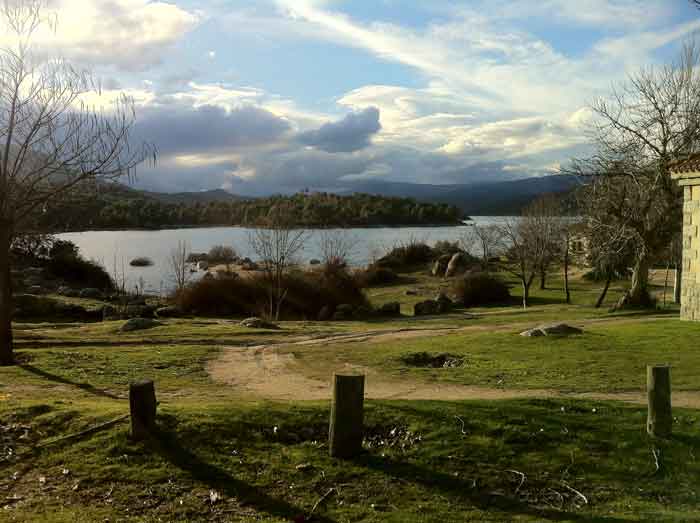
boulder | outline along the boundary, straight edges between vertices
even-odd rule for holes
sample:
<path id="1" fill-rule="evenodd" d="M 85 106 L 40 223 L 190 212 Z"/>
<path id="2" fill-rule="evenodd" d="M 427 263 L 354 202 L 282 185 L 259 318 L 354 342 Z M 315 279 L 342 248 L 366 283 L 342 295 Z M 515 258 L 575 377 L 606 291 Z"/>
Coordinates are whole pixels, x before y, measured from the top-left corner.
<path id="1" fill-rule="evenodd" d="M 99 289 L 93 288 L 83 288 L 79 293 L 79 298 L 96 299 L 102 299 L 103 293 Z"/>
<path id="2" fill-rule="evenodd" d="M 406 290 L 404 294 L 407 296 L 414 296 L 418 295 L 418 291 L 416 290 L 408 289 L 410 290 Z"/>
<path id="3" fill-rule="evenodd" d="M 354 315 L 354 309 L 352 305 L 348 304 L 341 304 L 337 306 L 335 311 L 333 315 L 333 319 L 337 321 L 342 321 L 352 319 Z"/>
<path id="4" fill-rule="evenodd" d="M 449 278 L 454 276 L 461 272 L 464 272 L 468 267 L 467 259 L 464 253 L 459 252 L 452 255 L 447 265 L 445 272 L 445 277 Z"/>
<path id="5" fill-rule="evenodd" d="M 321 263 L 321 261 L 317 259 L 311 259 L 309 262 L 310 265 L 320 265 Z"/>
<path id="6" fill-rule="evenodd" d="M 451 311 L 455 303 L 444 293 L 440 293 L 435 299 L 439 306 L 439 313 L 445 313 Z"/>
<path id="7" fill-rule="evenodd" d="M 379 314 L 383 316 L 401 316 L 400 302 L 389 302 L 382 305 L 378 310 Z"/>
<path id="8" fill-rule="evenodd" d="M 279 329 L 279 326 L 269 322 L 257 317 L 252 317 L 242 320 L 239 325 L 248 328 L 269 329 Z"/>
<path id="9" fill-rule="evenodd" d="M 442 276 L 445 272 L 450 261 L 452 256 L 448 254 L 441 256 L 434 261 L 431 273 L 434 276 Z"/>
<path id="10" fill-rule="evenodd" d="M 162 325 L 163 324 L 153 319 L 143 318 L 133 318 L 128 320 L 124 324 L 120 329 L 121 332 L 131 332 L 135 331 L 151 329 Z"/>
<path id="11" fill-rule="evenodd" d="M 156 309 L 155 314 L 157 318 L 176 318 L 182 316 L 182 311 L 178 307 L 174 306 L 167 306 Z"/>
<path id="12" fill-rule="evenodd" d="M 241 265 L 241 269 L 245 271 L 254 271 L 259 270 L 258 264 L 255 263 L 246 258 L 247 259 L 243 261 Z"/>
<path id="13" fill-rule="evenodd" d="M 320 310 L 318 314 L 318 320 L 321 321 L 326 321 L 330 320 L 333 316 L 334 312 L 334 308 L 332 306 L 328 305 L 324 305 Z"/>
<path id="14" fill-rule="evenodd" d="M 426 301 L 419 302 L 414 305 L 414 315 L 417 316 L 433 315 L 441 313 L 441 306 L 439 302 L 435 300 L 424 300 Z"/>
<path id="15" fill-rule="evenodd" d="M 552 324 L 542 325 L 535 328 L 524 331 L 519 334 L 522 336 L 528 337 L 551 336 L 566 336 L 582 334 L 582 330 L 564 323 Z"/>
<path id="16" fill-rule="evenodd" d="M 201 260 L 203 261 L 197 261 L 196 267 L 198 271 L 205 271 L 209 269 L 209 263 L 206 261 Z"/>
<path id="17" fill-rule="evenodd" d="M 111 321 L 115 320 L 120 319 L 120 314 L 116 307 L 109 305 L 105 305 L 102 309 L 102 317 L 103 321 Z"/>

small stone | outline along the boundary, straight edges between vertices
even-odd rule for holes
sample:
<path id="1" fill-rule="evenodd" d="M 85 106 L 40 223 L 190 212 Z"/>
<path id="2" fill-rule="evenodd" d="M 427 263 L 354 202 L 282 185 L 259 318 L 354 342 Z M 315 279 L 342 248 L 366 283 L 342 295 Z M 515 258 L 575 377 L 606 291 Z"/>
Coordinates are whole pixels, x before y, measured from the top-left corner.
<path id="1" fill-rule="evenodd" d="M 248 328 L 265 329 L 279 329 L 279 326 L 270 322 L 268 322 L 260 318 L 256 317 L 252 317 L 244 319 L 240 322 L 240 326 Z"/>
<path id="2" fill-rule="evenodd" d="M 132 318 L 127 321 L 120 329 L 121 332 L 130 332 L 134 331 L 151 329 L 162 325 L 163 324 L 153 319 L 143 318 Z"/>

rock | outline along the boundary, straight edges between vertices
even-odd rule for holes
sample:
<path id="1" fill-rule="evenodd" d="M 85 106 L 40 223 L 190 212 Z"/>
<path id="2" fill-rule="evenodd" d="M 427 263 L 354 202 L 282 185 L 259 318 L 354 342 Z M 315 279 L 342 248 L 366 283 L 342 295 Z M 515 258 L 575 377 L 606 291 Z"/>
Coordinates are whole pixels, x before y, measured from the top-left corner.
<path id="1" fill-rule="evenodd" d="M 463 253 L 459 252 L 452 255 L 447 265 L 445 272 L 445 277 L 449 278 L 455 276 L 459 272 L 464 272 L 467 268 L 467 261 L 466 257 Z"/>
<path id="2" fill-rule="evenodd" d="M 202 276 L 202 280 L 211 280 L 215 279 L 215 277 L 211 272 L 207 272 Z"/>
<path id="3" fill-rule="evenodd" d="M 434 276 L 440 276 L 444 274 L 451 259 L 451 255 L 447 254 L 448 255 L 441 255 L 438 259 L 434 261 L 431 273 Z"/>
<path id="4" fill-rule="evenodd" d="M 378 310 L 379 314 L 383 316 L 401 316 L 400 302 L 389 302 L 382 305 Z"/>
<path id="5" fill-rule="evenodd" d="M 354 314 L 354 309 L 352 305 L 348 304 L 341 304 L 337 306 L 332 318 L 336 321 L 340 321 L 349 320 L 353 318 Z"/>
<path id="6" fill-rule="evenodd" d="M 242 320 L 239 325 L 248 328 L 269 329 L 280 329 L 277 325 L 266 321 L 260 318 L 256 317 L 253 317 Z"/>
<path id="7" fill-rule="evenodd" d="M 156 309 L 155 314 L 157 318 L 176 318 L 182 316 L 182 311 L 178 307 L 174 306 L 167 306 Z"/>
<path id="8" fill-rule="evenodd" d="M 552 324 L 542 325 L 537 327 L 520 333 L 521 336 L 529 337 L 550 336 L 567 336 L 581 334 L 584 332 L 580 329 L 564 323 L 559 323 L 557 324 Z"/>
<path id="9" fill-rule="evenodd" d="M 241 269 L 245 271 L 255 271 L 259 270 L 258 264 L 249 260 L 247 257 L 246 260 L 243 261 L 241 265 Z"/>
<path id="10" fill-rule="evenodd" d="M 329 305 L 324 305 L 320 310 L 318 314 L 318 320 L 321 321 L 326 321 L 330 320 L 333 316 L 334 312 L 334 308 Z"/>
<path id="11" fill-rule="evenodd" d="M 79 293 L 79 298 L 94 299 L 101 299 L 103 296 L 102 292 L 98 289 L 94 288 L 83 288 Z"/>
<path id="12" fill-rule="evenodd" d="M 320 265 L 321 263 L 321 261 L 317 259 L 311 259 L 309 262 L 310 265 Z"/>
<path id="13" fill-rule="evenodd" d="M 105 305 L 102 309 L 102 315 L 103 321 L 112 321 L 120 319 L 120 315 L 116 307 L 109 305 Z"/>
<path id="14" fill-rule="evenodd" d="M 134 331 L 151 329 L 162 325 L 163 324 L 153 319 L 143 318 L 134 318 L 127 320 L 125 324 L 121 327 L 120 332 L 132 332 Z"/>
<path id="15" fill-rule="evenodd" d="M 417 316 L 433 315 L 441 313 L 441 306 L 439 302 L 435 300 L 424 300 L 426 301 L 419 302 L 414 305 L 414 315 Z"/>
<path id="16" fill-rule="evenodd" d="M 196 267 L 198 271 L 204 271 L 208 270 L 209 266 L 209 263 L 206 261 L 202 260 L 197 262 Z"/>
<path id="17" fill-rule="evenodd" d="M 406 290 L 404 294 L 407 296 L 414 296 L 418 295 L 418 291 L 410 289 L 408 290 Z"/>
<path id="18" fill-rule="evenodd" d="M 68 296 L 72 291 L 72 289 L 70 287 L 66 286 L 59 286 L 57 290 L 57 294 L 64 296 Z"/>
<path id="19" fill-rule="evenodd" d="M 440 293 L 435 300 L 438 304 L 440 313 L 445 313 L 451 311 L 454 305 L 453 301 L 444 293 Z"/>

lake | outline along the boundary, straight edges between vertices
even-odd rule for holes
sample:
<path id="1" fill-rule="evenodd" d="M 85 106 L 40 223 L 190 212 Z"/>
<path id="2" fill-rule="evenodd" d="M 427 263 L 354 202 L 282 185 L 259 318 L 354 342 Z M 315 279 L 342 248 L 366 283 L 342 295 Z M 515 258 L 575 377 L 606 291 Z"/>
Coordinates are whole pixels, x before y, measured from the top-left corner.
<path id="1" fill-rule="evenodd" d="M 84 257 L 99 262 L 112 274 L 125 274 L 129 289 L 142 282 L 147 293 L 161 293 L 172 286 L 168 259 L 171 250 L 181 241 L 187 242 L 192 252 L 206 252 L 214 245 L 232 246 L 240 257 L 256 258 L 249 245 L 249 229 L 244 227 L 214 227 L 158 230 L 93 231 L 58 234 L 59 238 L 75 242 Z M 471 226 L 438 227 L 362 228 L 343 229 L 343 233 L 349 235 L 355 243 L 350 261 L 353 265 L 362 266 L 384 253 L 397 244 L 415 239 L 432 245 L 439 240 L 457 241 L 468 232 Z M 311 230 L 311 236 L 299 260 L 304 263 L 315 258 L 320 258 L 319 235 Z M 507 217 L 471 217 L 478 225 L 501 224 Z M 154 262 L 154 266 L 138 268 L 130 266 L 128 262 L 137 257 L 148 257 Z"/>

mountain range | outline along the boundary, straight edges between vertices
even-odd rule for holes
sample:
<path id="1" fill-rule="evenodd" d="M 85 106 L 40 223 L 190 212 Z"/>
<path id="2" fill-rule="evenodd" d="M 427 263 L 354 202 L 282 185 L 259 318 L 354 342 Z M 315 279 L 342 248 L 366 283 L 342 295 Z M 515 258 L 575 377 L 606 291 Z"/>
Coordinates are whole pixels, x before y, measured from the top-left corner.
<path id="1" fill-rule="evenodd" d="M 440 185 L 381 181 L 359 181 L 349 182 L 335 192 L 342 194 L 364 193 L 392 197 L 412 198 L 418 201 L 432 203 L 443 203 L 456 206 L 467 215 L 516 215 L 532 201 L 545 194 L 563 195 L 571 192 L 582 184 L 580 179 L 571 175 L 551 175 L 506 181 L 466 184 Z M 141 191 L 144 196 L 166 203 L 189 203 L 228 202 L 254 198 L 233 194 L 222 189 L 197 192 L 165 193 Z"/>

